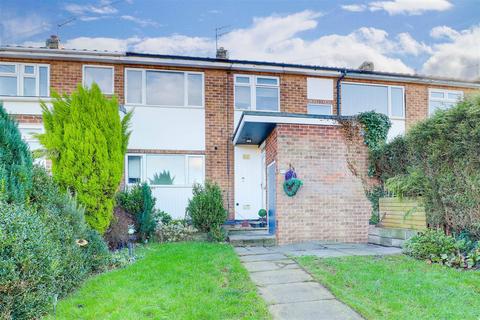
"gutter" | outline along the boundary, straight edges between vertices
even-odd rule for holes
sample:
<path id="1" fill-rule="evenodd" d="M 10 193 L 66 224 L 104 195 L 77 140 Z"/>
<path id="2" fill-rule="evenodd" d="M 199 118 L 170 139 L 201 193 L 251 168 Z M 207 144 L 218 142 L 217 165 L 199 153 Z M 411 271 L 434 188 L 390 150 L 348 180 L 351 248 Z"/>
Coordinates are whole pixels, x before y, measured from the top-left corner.
<path id="1" fill-rule="evenodd" d="M 336 86 L 336 101 L 337 115 L 339 118 L 340 114 L 340 102 L 341 104 L 340 90 L 341 86 L 340 85 L 342 80 L 346 77 L 347 73 L 347 69 L 345 69 L 341 72 L 341 76 L 337 79 Z"/>

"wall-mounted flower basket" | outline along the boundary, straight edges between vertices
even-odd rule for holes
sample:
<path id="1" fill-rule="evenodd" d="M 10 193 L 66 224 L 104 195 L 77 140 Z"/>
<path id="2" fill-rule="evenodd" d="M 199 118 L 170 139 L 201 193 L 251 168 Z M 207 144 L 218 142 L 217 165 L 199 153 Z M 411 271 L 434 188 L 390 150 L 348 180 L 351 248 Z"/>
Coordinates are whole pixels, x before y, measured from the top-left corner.
<path id="1" fill-rule="evenodd" d="M 286 195 L 290 197 L 291 197 L 295 196 L 300 188 L 303 184 L 303 182 L 298 178 L 296 173 L 293 167 L 292 168 L 291 164 L 289 169 L 285 174 L 285 180 L 283 184 L 283 188 Z"/>

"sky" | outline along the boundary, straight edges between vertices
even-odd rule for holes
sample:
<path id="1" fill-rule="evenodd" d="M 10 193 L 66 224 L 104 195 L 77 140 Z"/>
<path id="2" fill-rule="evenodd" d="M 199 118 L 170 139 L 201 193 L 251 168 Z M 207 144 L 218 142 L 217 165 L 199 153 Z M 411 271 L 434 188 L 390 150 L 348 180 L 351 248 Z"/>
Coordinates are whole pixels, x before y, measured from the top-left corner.
<path id="1" fill-rule="evenodd" d="M 347 1 L 265 0 L 180 1 L 162 0 L 89 0 L 85 1 L 25 0 L 0 0 L 0 45 L 43 46 L 46 38 L 53 34 L 58 34 L 64 48 L 117 51 L 127 51 L 211 57 L 215 56 L 215 28 L 224 27 L 220 32 L 219 45 L 225 47 L 233 59 L 269 61 L 302 64 L 355 68 L 365 61 L 373 62 L 376 70 L 403 73 L 415 73 L 473 80 L 480 79 L 480 0 L 351 0 Z"/>

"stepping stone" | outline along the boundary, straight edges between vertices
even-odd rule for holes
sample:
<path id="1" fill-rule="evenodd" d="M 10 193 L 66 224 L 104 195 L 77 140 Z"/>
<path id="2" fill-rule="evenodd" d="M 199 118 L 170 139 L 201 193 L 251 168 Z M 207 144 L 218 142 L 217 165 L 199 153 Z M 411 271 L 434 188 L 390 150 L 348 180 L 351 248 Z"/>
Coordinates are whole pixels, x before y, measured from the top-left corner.
<path id="1" fill-rule="evenodd" d="M 272 284 L 276 284 L 297 282 L 312 281 L 312 277 L 307 273 L 301 269 L 288 269 L 284 270 L 276 270 L 270 271 L 254 272 L 250 274 L 251 278 L 256 284 L 260 286 L 264 286 Z"/>
<path id="2" fill-rule="evenodd" d="M 301 282 L 299 283 L 278 284 L 272 285 L 267 285 L 263 287 L 259 287 L 260 292 L 267 304 L 280 304 L 297 302 L 301 302 L 330 299 L 335 299 L 335 297 L 324 287 L 318 283 L 314 282 Z"/>
<path id="3" fill-rule="evenodd" d="M 271 261 L 261 261 L 249 262 L 245 262 L 244 265 L 248 271 L 252 272 L 267 271 L 271 270 L 292 269 L 299 269 L 299 267 L 296 263 L 291 260 L 287 259 L 283 260 Z"/>
<path id="4" fill-rule="evenodd" d="M 320 300 L 318 301 L 302 302 L 294 303 L 278 304 L 269 306 L 269 309 L 274 319 L 283 320 L 359 320 L 363 319 L 360 315 L 342 303 L 337 300 Z"/>
<path id="5" fill-rule="evenodd" d="M 267 261 L 282 260 L 286 259 L 286 256 L 282 254 L 276 253 L 272 253 L 268 254 L 264 254 L 250 255 L 245 255 L 240 257 L 240 260 L 243 262 L 264 261 Z"/>

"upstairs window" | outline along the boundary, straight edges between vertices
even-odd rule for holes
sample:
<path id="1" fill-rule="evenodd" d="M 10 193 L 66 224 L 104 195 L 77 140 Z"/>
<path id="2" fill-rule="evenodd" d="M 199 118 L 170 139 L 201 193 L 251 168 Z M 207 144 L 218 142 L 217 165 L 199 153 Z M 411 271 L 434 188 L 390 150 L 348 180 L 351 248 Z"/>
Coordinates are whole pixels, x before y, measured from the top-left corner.
<path id="1" fill-rule="evenodd" d="M 22 64 L 6 63 L 0 62 L 0 96 L 12 96 L 35 97 L 49 97 L 49 65 L 31 64 Z"/>
<path id="2" fill-rule="evenodd" d="M 110 66 L 99 66 L 83 65 L 83 85 L 89 88 L 94 83 L 96 83 L 104 94 L 109 94 L 109 95 L 114 93 L 114 68 Z"/>
<path id="3" fill-rule="evenodd" d="M 429 115 L 433 114 L 436 110 L 440 109 L 444 110 L 449 108 L 457 104 L 463 97 L 463 91 L 444 90 L 440 89 L 429 89 Z"/>
<path id="4" fill-rule="evenodd" d="M 398 86 L 376 85 L 359 84 L 347 83 L 343 83 L 341 87 L 341 114 L 347 116 L 356 115 L 362 112 L 373 111 L 387 115 L 391 118 L 395 119 L 404 119 L 405 115 L 404 88 Z"/>
<path id="5" fill-rule="evenodd" d="M 203 107 L 204 103 L 204 94 L 203 73 L 171 71 L 135 69 L 126 69 L 126 81 L 125 85 L 126 99 L 127 104 L 175 107 Z"/>
<path id="6" fill-rule="evenodd" d="M 240 110 L 274 111 L 279 111 L 279 107 L 280 103 L 279 98 L 279 78 L 277 77 L 256 76 L 250 75 L 235 75 L 235 109 Z"/>

